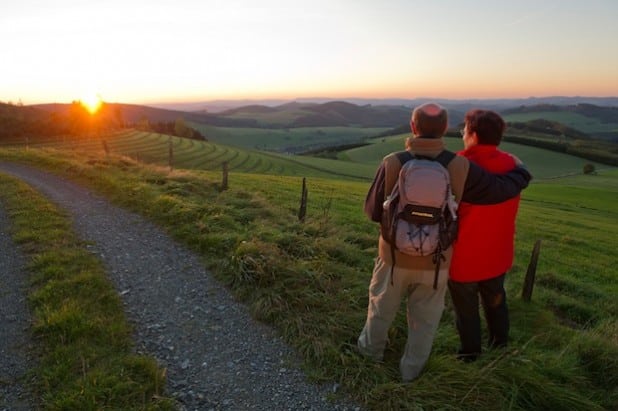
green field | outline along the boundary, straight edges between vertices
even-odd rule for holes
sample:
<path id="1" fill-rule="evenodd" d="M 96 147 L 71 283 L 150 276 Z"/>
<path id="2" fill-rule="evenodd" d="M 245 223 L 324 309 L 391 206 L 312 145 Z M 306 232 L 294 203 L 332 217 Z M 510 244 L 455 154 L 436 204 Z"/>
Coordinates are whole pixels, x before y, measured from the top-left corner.
<path id="1" fill-rule="evenodd" d="M 301 109 L 302 108 L 286 110 L 270 110 L 266 107 L 261 107 L 261 110 L 255 111 L 248 110 L 246 111 L 238 111 L 235 113 L 226 115 L 226 118 L 237 119 L 255 119 L 261 125 L 267 125 L 271 126 L 276 125 L 284 125 L 292 123 L 295 119 L 299 117 L 314 114 L 310 111 Z"/>
<path id="2" fill-rule="evenodd" d="M 518 144 L 503 142 L 499 148 L 517 156 L 524 162 L 536 179 L 544 179 L 573 174 L 582 174 L 583 164 L 590 163 L 597 169 L 609 168 L 608 166 L 569 155 Z M 339 154 L 341 159 L 363 164 L 378 164 L 382 157 L 393 151 L 402 150 L 406 135 L 401 135 L 373 140 L 375 144 L 351 149 Z M 460 138 L 445 138 L 447 148 L 453 151 L 463 150 L 463 145 Z"/>
<path id="3" fill-rule="evenodd" d="M 301 181 L 298 177 L 232 172 L 229 191 L 219 191 L 219 171 L 171 171 L 162 167 L 149 167 L 124 157 L 104 156 L 101 151 L 44 151 L 32 150 L 0 150 L 0 158 L 29 162 L 86 183 L 120 205 L 134 210 L 163 226 L 180 241 L 200 253 L 218 278 L 230 286 L 236 296 L 247 304 L 255 317 L 274 325 L 305 359 L 308 374 L 319 381 L 336 381 L 347 392 L 373 410 L 464 410 L 612 410 L 618 408 L 618 290 L 615 246 L 618 242 L 618 216 L 615 205 L 618 194 L 618 170 L 601 170 L 598 175 L 580 175 L 535 182 L 523 193 L 516 234 L 516 263 L 506 278 L 512 319 L 510 348 L 486 353 L 474 364 L 462 364 L 453 359 L 458 343 L 449 300 L 425 373 L 410 385 L 399 382 L 398 358 L 406 339 L 406 320 L 402 310 L 392 327 L 384 363 L 376 364 L 354 354 L 351 343 L 361 330 L 366 315 L 367 289 L 377 242 L 377 226 L 366 219 L 361 206 L 370 182 L 308 178 L 309 200 L 306 223 L 296 220 Z M 519 297 L 532 246 L 539 239 L 542 243 L 532 303 L 523 302 Z M 531 169 L 543 166 L 530 161 Z"/>
<path id="4" fill-rule="evenodd" d="M 403 149 L 405 135 L 374 139 L 368 145 L 344 151 L 338 154 L 339 160 L 275 153 L 261 150 L 249 149 L 206 141 L 192 140 L 155 133 L 128 130 L 107 135 L 84 138 L 70 138 L 39 142 L 32 140 L 27 143 L 32 147 L 66 149 L 90 152 L 102 152 L 104 148 L 103 141 L 111 153 L 122 154 L 145 162 L 169 166 L 170 140 L 172 144 L 172 167 L 177 168 L 208 170 L 221 170 L 223 163 L 227 161 L 230 171 L 259 174 L 284 175 L 305 177 L 338 178 L 353 180 L 370 181 L 383 156 L 393 151 Z M 518 156 L 528 167 L 536 179 L 545 179 L 574 174 L 581 174 L 585 163 L 592 163 L 597 170 L 608 169 L 605 165 L 589 161 L 573 156 L 533 147 L 504 142 L 500 147 Z M 462 148 L 461 140 L 457 138 L 446 138 L 447 147 L 455 151 Z M 24 146 L 27 142 L 19 141 L 4 146 Z"/>
<path id="5" fill-rule="evenodd" d="M 269 128 L 238 128 L 209 126 L 191 122 L 192 127 L 196 128 L 212 142 L 243 148 L 283 152 L 301 152 L 320 147 L 353 143 L 358 143 L 368 137 L 374 136 L 386 130 L 386 128 L 340 127 L 309 127 L 273 129 Z"/>

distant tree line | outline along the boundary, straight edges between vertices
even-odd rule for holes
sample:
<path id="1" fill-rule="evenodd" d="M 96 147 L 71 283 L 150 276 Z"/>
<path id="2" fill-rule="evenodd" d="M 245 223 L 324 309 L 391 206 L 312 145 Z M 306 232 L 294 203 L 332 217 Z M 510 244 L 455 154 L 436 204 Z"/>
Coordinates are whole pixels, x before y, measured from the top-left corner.
<path id="1" fill-rule="evenodd" d="M 567 138 L 580 139 L 590 139 L 589 135 L 578 130 L 557 122 L 543 119 L 537 119 L 524 122 L 507 122 L 508 127 L 522 131 L 536 132 L 558 136 L 563 136 Z"/>
<path id="2" fill-rule="evenodd" d="M 71 126 L 68 121 L 68 118 L 64 118 L 56 113 L 47 113 L 26 107 L 20 104 L 16 105 L 9 103 L 0 103 L 0 139 L 4 140 L 11 139 L 21 139 L 33 136 L 41 136 L 45 137 L 70 134 Z"/>
<path id="3" fill-rule="evenodd" d="M 332 158 L 336 159 L 339 152 L 369 145 L 369 143 L 361 142 L 355 142 L 353 143 L 343 144 L 335 146 L 330 146 L 322 145 L 316 148 L 312 148 L 305 150 L 297 154 L 308 156 L 312 156 L 326 158 Z"/>
<path id="4" fill-rule="evenodd" d="M 404 124 L 399 126 L 398 126 L 385 131 L 376 135 L 375 137 L 385 137 L 402 134 L 408 133 L 412 133 L 411 132 L 410 124 Z"/>
<path id="5" fill-rule="evenodd" d="M 597 118 L 603 123 L 618 123 L 618 107 L 600 107 L 595 105 L 589 104 L 578 104 L 576 110 L 577 113 L 587 116 Z"/>
<path id="6" fill-rule="evenodd" d="M 184 119 L 180 118 L 175 121 L 150 123 L 146 117 L 133 124 L 124 121 L 121 105 L 109 104 L 103 102 L 96 112 L 90 113 L 80 101 L 74 101 L 68 105 L 59 105 L 50 111 L 39 108 L 24 106 L 21 102 L 17 104 L 0 102 L 0 140 L 22 140 L 28 138 L 54 138 L 60 136 L 89 136 L 133 126 L 139 130 L 150 131 L 192 139 L 205 140 L 204 136 L 197 130 L 187 125 Z"/>
<path id="7" fill-rule="evenodd" d="M 73 101 L 65 110 L 49 112 L 41 109 L 8 103 L 0 103 L 0 139 L 19 139 L 31 137 L 43 138 L 48 137 L 86 135 L 123 128 L 124 124 L 121 110 L 116 106 L 111 106 L 103 103 L 97 112 L 91 114 L 79 101 Z"/>
<path id="8" fill-rule="evenodd" d="M 518 136 L 504 135 L 503 141 L 536 147 L 572 155 L 592 161 L 613 166 L 618 166 L 618 153 L 610 151 L 606 151 L 595 148 L 595 144 L 587 142 L 585 146 L 566 141 L 550 141 Z"/>

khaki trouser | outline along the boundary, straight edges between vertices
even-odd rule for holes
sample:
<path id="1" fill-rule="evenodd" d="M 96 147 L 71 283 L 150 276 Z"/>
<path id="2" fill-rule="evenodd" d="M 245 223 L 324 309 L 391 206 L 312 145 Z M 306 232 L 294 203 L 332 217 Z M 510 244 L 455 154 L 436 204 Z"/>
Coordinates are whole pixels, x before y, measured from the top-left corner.
<path id="1" fill-rule="evenodd" d="M 378 257 L 375 262 L 372 278 L 369 288 L 369 298 L 367 319 L 364 327 L 358 339 L 358 349 L 364 354 L 378 361 L 383 360 L 383 354 L 387 341 L 388 330 L 396 315 L 403 297 L 407 297 L 407 309 L 408 337 L 404 352 L 400 361 L 401 376 L 404 381 L 410 381 L 416 378 L 421 372 L 429 357 L 433 341 L 444 307 L 444 299 L 448 276 L 448 268 L 440 270 L 437 289 L 433 288 L 435 274 L 434 270 L 412 270 L 394 266 L 393 277 L 393 284 L 391 284 L 391 266 Z"/>

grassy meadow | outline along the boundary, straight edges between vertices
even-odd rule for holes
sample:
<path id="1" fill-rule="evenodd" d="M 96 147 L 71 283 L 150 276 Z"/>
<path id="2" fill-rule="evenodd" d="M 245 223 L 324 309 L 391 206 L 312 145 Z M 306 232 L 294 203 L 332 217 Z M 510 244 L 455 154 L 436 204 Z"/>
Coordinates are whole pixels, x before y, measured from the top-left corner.
<path id="1" fill-rule="evenodd" d="M 358 143 L 368 137 L 374 136 L 386 130 L 386 128 L 366 127 L 306 127 L 271 129 L 267 128 L 242 128 L 210 126 L 191 122 L 191 126 L 197 129 L 212 142 L 243 148 L 251 148 L 263 150 L 282 152 L 301 152 L 313 148 L 336 144 Z"/>
<path id="2" fill-rule="evenodd" d="M 370 139 L 367 145 L 343 151 L 337 154 L 337 159 L 291 155 L 234 146 L 225 144 L 174 137 L 163 134 L 134 130 L 126 130 L 118 132 L 101 135 L 51 140 L 7 141 L 0 145 L 6 147 L 50 148 L 80 152 L 90 152 L 101 154 L 105 148 L 111 153 L 128 156 L 143 162 L 166 166 L 170 166 L 170 145 L 172 150 L 171 163 L 174 168 L 220 171 L 225 161 L 230 171 L 245 173 L 343 179 L 353 181 L 371 181 L 377 167 L 383 156 L 393 151 L 402 150 L 407 135 L 403 134 L 389 137 Z M 572 174 L 580 174 L 587 163 L 593 164 L 597 170 L 609 167 L 605 165 L 566 154 L 518 144 L 503 142 L 501 148 L 516 155 L 524 161 L 537 180 L 554 178 Z M 461 139 L 448 137 L 444 139 L 450 150 L 457 151 L 463 148 Z M 261 130 L 263 134 L 274 130 Z M 239 133 L 244 129 L 235 129 Z"/>
<path id="3" fill-rule="evenodd" d="M 569 175 L 561 178 L 536 179 L 523 194 L 517 225 L 516 264 L 506 278 L 512 321 L 511 343 L 507 349 L 487 352 L 476 363 L 462 364 L 454 360 L 458 342 L 449 300 L 425 372 L 414 383 L 402 384 L 399 379 L 398 360 L 407 336 L 404 312 L 400 312 L 390 332 L 390 341 L 383 363 L 374 363 L 354 354 L 353 345 L 364 323 L 367 304 L 367 291 L 376 250 L 378 227 L 363 216 L 362 205 L 369 183 L 316 172 L 328 166 L 323 163 L 313 168 L 297 163 L 296 173 L 256 174 L 236 167 L 229 176 L 230 190 L 221 191 L 219 167 L 189 170 L 144 164 L 124 155 L 104 155 L 97 141 L 97 150 L 19 149 L 0 149 L 0 159 L 29 163 L 86 184 L 119 205 L 134 210 L 165 228 L 170 234 L 202 255 L 215 276 L 230 287 L 238 299 L 247 304 L 255 317 L 274 326 L 304 357 L 307 374 L 317 381 L 334 381 L 369 409 L 382 410 L 610 410 L 618 408 L 618 292 L 616 267 L 618 170 L 600 167 L 597 175 L 581 175 L 581 165 L 565 162 L 561 170 L 557 163 L 549 170 L 549 161 L 558 163 L 565 158 L 521 155 L 534 174 Z M 519 296 L 533 244 L 540 239 L 542 244 L 532 302 L 526 304 Z M 371 155 L 358 149 L 343 154 L 358 162 L 330 161 L 372 167 L 370 178 L 382 154 Z M 302 175 L 308 177 L 308 208 L 305 223 L 297 221 Z M 168 149 L 168 139 L 152 137 Z M 402 144 L 401 139 L 387 140 L 383 143 Z M 315 170 L 317 175 L 304 175 L 305 170 Z M 202 144 L 182 142 L 180 147 Z"/>

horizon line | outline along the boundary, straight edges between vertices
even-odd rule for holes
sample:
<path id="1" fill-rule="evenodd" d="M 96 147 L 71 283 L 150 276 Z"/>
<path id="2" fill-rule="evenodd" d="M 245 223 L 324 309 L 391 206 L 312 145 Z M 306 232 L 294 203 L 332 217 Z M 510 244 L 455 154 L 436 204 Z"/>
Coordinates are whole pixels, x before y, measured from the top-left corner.
<path id="1" fill-rule="evenodd" d="M 323 96 L 284 98 L 270 97 L 261 98 L 255 97 L 221 98 L 198 100 L 153 100 L 137 102 L 109 101 L 102 99 L 101 101 L 110 104 L 157 105 L 203 104 L 208 103 L 239 102 L 243 101 L 248 102 L 256 101 L 261 102 L 293 102 L 305 100 L 349 101 L 350 100 L 363 100 L 380 101 L 384 100 L 415 101 L 421 100 L 430 101 L 446 101 L 461 102 L 484 101 L 524 100 L 547 99 L 618 99 L 618 95 L 614 96 L 574 95 L 547 95 L 543 96 L 513 97 L 470 97 L 464 98 L 430 97 L 423 96 L 417 97 L 333 97 Z M 65 102 L 53 101 L 24 104 L 18 99 L 19 103 L 14 102 L 10 100 L 6 101 L 0 100 L 0 103 L 12 104 L 21 104 L 25 106 L 30 106 L 52 104 L 68 104 L 81 99 L 75 99 Z"/>

